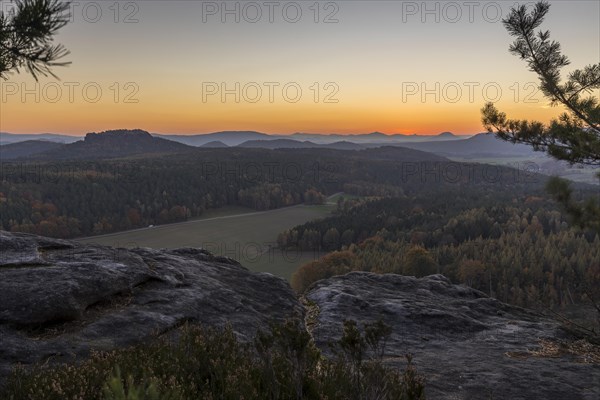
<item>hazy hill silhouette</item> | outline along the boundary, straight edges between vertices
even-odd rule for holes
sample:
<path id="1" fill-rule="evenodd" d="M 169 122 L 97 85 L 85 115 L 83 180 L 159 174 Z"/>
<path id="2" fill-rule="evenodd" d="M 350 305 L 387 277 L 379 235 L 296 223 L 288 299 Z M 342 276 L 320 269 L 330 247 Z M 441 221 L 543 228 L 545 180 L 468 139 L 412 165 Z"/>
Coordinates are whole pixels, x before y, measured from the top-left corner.
<path id="1" fill-rule="evenodd" d="M 382 147 L 364 149 L 356 152 L 359 156 L 370 159 L 387 160 L 396 160 L 404 162 L 443 162 L 450 161 L 445 157 L 423 151 L 397 146 L 384 146 Z"/>
<path id="2" fill-rule="evenodd" d="M 443 132 L 435 136 L 439 139 L 449 139 L 447 140 L 453 139 L 457 139 L 457 136 L 455 135 L 451 132 Z"/>
<path id="3" fill-rule="evenodd" d="M 530 146 L 519 144 L 513 144 L 499 139 L 493 134 L 481 133 L 470 138 L 461 140 L 413 143 L 403 143 L 402 146 L 409 148 L 430 152 L 444 156 L 467 157 L 473 157 L 478 156 L 483 157 L 506 156 L 532 156 L 534 153 Z"/>
<path id="4" fill-rule="evenodd" d="M 64 146 L 64 144 L 56 142 L 40 140 L 29 140 L 26 141 L 0 145 L 0 161 L 5 160 L 9 160 L 24 157 L 28 157 L 32 155 L 55 149 Z"/>
<path id="5" fill-rule="evenodd" d="M 141 130 L 114 130 L 97 133 L 88 133 L 84 140 L 69 144 L 63 145 L 58 148 L 36 154 L 33 158 L 54 159 L 90 159 L 107 158 L 126 157 L 131 155 L 165 153 L 178 153 L 191 151 L 195 148 L 176 142 L 160 138 L 154 137 L 148 132 Z"/>
<path id="6" fill-rule="evenodd" d="M 186 135 L 180 134 L 152 134 L 152 136 L 169 140 L 192 146 L 199 147 L 211 142 L 221 142 L 228 146 L 237 146 L 247 141 L 260 140 L 274 140 L 281 139 L 301 141 L 309 141 L 316 144 L 330 144 L 341 142 L 357 143 L 365 145 L 380 144 L 391 144 L 456 140 L 463 140 L 468 136 L 458 136 L 446 131 L 437 135 L 424 136 L 413 134 L 386 134 L 379 132 L 375 132 L 364 134 L 339 134 L 335 133 L 327 134 L 304 133 L 284 134 L 269 134 L 253 131 L 223 131 L 210 133 Z M 72 143 L 83 139 L 83 137 L 44 133 L 38 134 L 14 134 L 0 132 L 0 144 L 21 142 L 29 140 L 44 140 L 65 143 Z"/>
<path id="7" fill-rule="evenodd" d="M 17 134 L 4 132 L 0 132 L 0 145 L 8 144 L 34 140 L 39 141 L 50 141 L 60 143 L 71 143 L 82 139 L 81 137 L 47 133 L 35 134 Z"/>
<path id="8" fill-rule="evenodd" d="M 205 148 L 226 148 L 230 147 L 228 146 L 224 143 L 220 141 L 213 141 L 209 142 L 198 147 Z"/>
<path id="9" fill-rule="evenodd" d="M 278 136 L 252 131 L 224 131 L 212 133 L 193 135 L 172 135 L 156 134 L 153 136 L 162 138 L 192 146 L 201 146 L 211 142 L 218 141 L 228 146 L 236 146 L 250 140 L 266 140 L 279 138 Z"/>
<path id="10" fill-rule="evenodd" d="M 236 147 L 249 148 L 282 149 L 284 148 L 291 149 L 320 148 L 326 148 L 342 150 L 357 150 L 367 148 L 363 145 L 347 141 L 341 141 L 330 143 L 320 144 L 309 141 L 304 141 L 289 139 L 274 139 L 272 140 L 253 140 L 245 142 Z"/>
<path id="11" fill-rule="evenodd" d="M 432 142 L 444 140 L 461 140 L 466 138 L 465 136 L 461 137 L 449 132 L 444 132 L 437 135 L 397 134 L 386 134 L 379 132 L 374 132 L 366 134 L 349 134 L 347 135 L 334 133 L 325 135 L 321 134 L 301 133 L 294 133 L 288 137 L 297 140 L 308 140 L 315 143 L 322 144 L 343 141 L 368 145 L 373 144 L 380 144 L 384 145 L 405 143 L 426 142 Z"/>
<path id="12" fill-rule="evenodd" d="M 313 143 L 309 141 L 301 141 L 290 139 L 275 139 L 271 140 L 251 140 L 241 143 L 236 147 L 249 148 L 262 148 L 269 149 L 290 148 L 294 148 L 298 149 L 303 148 L 317 148 L 321 147 L 320 145 Z"/>

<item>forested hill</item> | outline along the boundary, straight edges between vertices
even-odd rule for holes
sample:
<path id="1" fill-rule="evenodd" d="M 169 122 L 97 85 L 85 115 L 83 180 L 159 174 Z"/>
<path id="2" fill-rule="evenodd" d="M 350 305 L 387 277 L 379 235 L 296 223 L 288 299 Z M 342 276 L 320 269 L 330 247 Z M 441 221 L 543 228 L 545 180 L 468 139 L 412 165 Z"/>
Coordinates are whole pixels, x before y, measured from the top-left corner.
<path id="1" fill-rule="evenodd" d="M 154 136 L 144 130 L 113 130 L 97 133 L 88 133 L 83 140 L 68 144 L 45 141 L 28 141 L 0 146 L 1 155 L 3 160 L 23 158 L 48 161 L 57 160 L 96 160 L 128 157 L 133 156 L 158 154 L 192 152 L 206 148 L 228 148 L 223 142 L 209 142 L 200 148 L 163 138 Z M 327 144 L 316 144 L 308 141 L 302 142 L 289 139 L 274 139 L 272 140 L 262 140 L 246 141 L 236 147 L 247 149 L 295 150 L 300 149 L 339 150 L 355 150 L 357 154 L 347 153 L 346 156 L 371 159 L 399 160 L 407 162 L 448 161 L 444 157 L 420 150 L 403 147 L 399 145 L 384 145 L 374 148 L 365 148 L 361 145 L 349 142 L 339 142 Z M 325 152 L 319 152 L 315 154 L 330 154 Z M 201 158 L 204 153 L 198 153 Z"/>
<path id="2" fill-rule="evenodd" d="M 515 144 L 501 140 L 493 134 L 482 133 L 464 140 L 455 140 L 406 143 L 406 147 L 451 157 L 479 156 L 484 157 L 531 156 L 537 155 L 530 146 L 522 144 Z M 542 153 L 537 153 L 538 156 Z"/>
<path id="3" fill-rule="evenodd" d="M 125 157 L 142 154 L 165 153 L 177 153 L 186 152 L 196 149 L 190 146 L 161 138 L 154 137 L 147 132 L 140 130 L 116 130 L 97 133 L 88 133 L 84 140 L 68 144 L 35 154 L 29 156 L 40 160 L 95 159 Z"/>
<path id="4" fill-rule="evenodd" d="M 0 212 L 2 229 L 40 234 L 55 237 L 71 237 L 112 232 L 150 225 L 182 221 L 202 215 L 206 209 L 239 204 L 260 211 L 303 203 L 319 203 L 327 195 L 339 192 L 378 197 L 411 196 L 428 193 L 432 196 L 441 196 L 451 204 L 455 195 L 444 191 L 463 192 L 493 198 L 499 194 L 509 194 L 512 201 L 522 201 L 522 196 L 543 191 L 545 177 L 521 170 L 504 167 L 450 162 L 441 157 L 414 150 L 391 147 L 356 151 L 347 151 L 327 149 L 284 149 L 280 150 L 231 148 L 219 149 L 195 149 L 188 153 L 133 157 L 109 160 L 27 161 L 0 164 Z M 95 136 L 89 137 L 90 148 L 95 148 Z"/>
<path id="5" fill-rule="evenodd" d="M 524 307 L 554 308 L 589 304 L 590 299 L 600 296 L 600 237 L 597 232 L 577 230 L 570 226 L 568 219 L 552 201 L 536 196 L 520 197 L 508 192 L 486 196 L 479 190 L 459 191 L 441 189 L 436 196 L 418 194 L 409 198 L 388 198 L 365 201 L 352 205 L 352 201 L 340 202 L 335 216 L 310 222 L 281 233 L 278 239 L 279 245 L 285 249 L 312 253 L 332 251 L 318 260 L 302 266 L 292 277 L 292 286 L 299 292 L 305 291 L 318 280 L 355 271 L 399 274 L 419 277 L 441 272 L 453 281 L 471 286 L 503 301 Z M 589 311 L 593 322 L 593 311 L 580 308 L 577 312 L 582 315 Z"/>
<path id="6" fill-rule="evenodd" d="M 4 161 L 9 160 L 26 157 L 62 147 L 65 144 L 44 140 L 30 140 L 26 141 L 0 145 L 0 161 Z"/>

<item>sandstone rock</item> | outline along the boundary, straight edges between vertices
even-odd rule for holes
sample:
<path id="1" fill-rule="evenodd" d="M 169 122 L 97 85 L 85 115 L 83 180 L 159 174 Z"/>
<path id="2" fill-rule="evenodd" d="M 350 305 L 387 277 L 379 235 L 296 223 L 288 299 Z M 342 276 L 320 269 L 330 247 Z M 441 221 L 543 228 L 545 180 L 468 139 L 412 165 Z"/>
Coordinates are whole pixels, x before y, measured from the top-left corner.
<path id="1" fill-rule="evenodd" d="M 373 322 L 380 318 L 394 329 L 386 348 L 386 362 L 405 368 L 404 354 L 412 352 L 417 369 L 425 376 L 427 399 L 484 399 L 539 400 L 600 399 L 600 364 L 586 363 L 581 357 L 570 355 L 554 358 L 534 356 L 530 350 L 540 349 L 540 340 L 570 340 L 557 322 L 530 311 L 502 303 L 476 290 L 452 284 L 443 275 L 434 275 L 420 279 L 392 274 L 380 275 L 363 272 L 355 272 L 317 282 L 305 296 L 316 309 L 316 320 L 308 324 L 317 343 L 322 349 L 327 349 L 328 343 L 340 337 L 343 319 L 351 319 L 360 323 Z"/>
<path id="2" fill-rule="evenodd" d="M 142 342 L 155 335 L 170 332 L 188 321 L 210 326 L 230 324 L 241 340 L 253 337 L 257 329 L 268 329 L 268 323 L 305 312 L 286 281 L 269 274 L 252 273 L 231 259 L 214 256 L 204 250 L 187 248 L 174 250 L 120 249 L 0 231 L 0 386 L 14 365 L 41 362 L 68 362 L 85 357 L 91 349 L 109 350 Z M 405 353 L 412 353 L 417 367 L 425 377 L 428 399 L 528 399 L 600 399 L 600 364 L 589 362 L 577 354 L 561 352 L 552 358 L 534 354 L 541 344 L 572 340 L 556 321 L 531 311 L 501 303 L 476 290 L 452 284 L 440 274 L 422 278 L 354 272 L 315 283 L 306 296 L 310 305 L 308 326 L 318 346 L 328 353 L 328 343 L 339 338 L 344 319 L 353 319 L 361 325 L 381 319 L 394 329 L 386 350 L 386 363 L 405 368 Z"/>
<path id="3" fill-rule="evenodd" d="M 241 339 L 253 337 L 258 328 L 266 328 L 271 320 L 283 320 L 303 310 L 287 282 L 270 274 L 250 272 L 233 260 L 214 256 L 204 250 L 194 249 L 161 250 L 143 249 L 125 250 L 46 238 L 31 235 L 0 232 L 0 386 L 15 363 L 28 364 L 47 360 L 61 362 L 85 357 L 91 349 L 108 350 L 141 342 L 154 335 L 170 331 L 188 320 L 210 326 L 223 326 L 229 323 Z"/>

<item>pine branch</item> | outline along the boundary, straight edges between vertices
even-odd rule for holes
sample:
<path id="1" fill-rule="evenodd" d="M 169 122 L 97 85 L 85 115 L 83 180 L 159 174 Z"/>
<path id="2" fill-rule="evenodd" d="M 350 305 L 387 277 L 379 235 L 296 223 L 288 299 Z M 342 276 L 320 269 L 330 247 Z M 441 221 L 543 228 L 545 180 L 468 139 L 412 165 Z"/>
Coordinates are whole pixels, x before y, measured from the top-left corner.
<path id="1" fill-rule="evenodd" d="M 24 68 L 38 81 L 38 75 L 50 75 L 57 78 L 50 68 L 69 65 L 70 62 L 58 61 L 70 53 L 61 44 L 53 45 L 52 41 L 57 32 L 68 23 L 69 19 L 66 12 L 69 8 L 69 4 L 56 0 L 18 0 L 15 13 L 10 19 L 0 12 L 0 77 L 7 78 L 6 74 L 12 71 L 19 72 L 19 68 Z"/>

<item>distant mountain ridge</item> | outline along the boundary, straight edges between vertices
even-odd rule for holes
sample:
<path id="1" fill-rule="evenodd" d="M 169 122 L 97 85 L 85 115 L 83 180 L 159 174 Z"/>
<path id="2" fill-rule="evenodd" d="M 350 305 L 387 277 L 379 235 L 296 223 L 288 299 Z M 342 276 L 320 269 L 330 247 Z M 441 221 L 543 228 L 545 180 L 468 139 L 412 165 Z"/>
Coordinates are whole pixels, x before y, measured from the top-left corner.
<path id="1" fill-rule="evenodd" d="M 456 138 L 456 134 L 455 136 L 452 132 L 443 132 L 437 135 L 438 138 L 443 138 L 452 139 Z"/>
<path id="2" fill-rule="evenodd" d="M 301 141 L 308 141 L 318 144 L 334 143 L 343 141 L 347 142 L 365 144 L 378 142 L 389 143 L 419 142 L 445 140 L 460 140 L 471 136 L 462 136 L 453 134 L 449 132 L 444 132 L 437 135 L 395 134 L 386 134 L 379 132 L 374 132 L 363 134 L 341 134 L 337 133 L 325 134 L 306 133 L 280 134 L 270 134 L 254 131 L 222 131 L 213 133 L 185 135 L 179 134 L 152 134 L 152 136 L 169 140 L 192 146 L 199 147 L 211 142 L 221 142 L 228 146 L 237 146 L 245 142 L 253 140 L 270 140 L 285 139 Z M 0 144 L 5 144 L 33 140 L 48 140 L 65 143 L 72 143 L 84 139 L 84 137 L 55 134 L 22 134 L 0 133 Z"/>
<path id="3" fill-rule="evenodd" d="M 180 143 L 152 136 L 149 132 L 139 130 L 115 130 L 96 133 L 88 133 L 83 140 L 68 144 L 63 145 L 57 148 L 46 151 L 33 155 L 34 158 L 49 159 L 87 159 L 110 158 L 124 157 L 141 154 L 173 153 L 182 152 L 186 152 L 195 149 L 193 147 Z"/>
<path id="4" fill-rule="evenodd" d="M 444 132 L 437 135 L 420 135 L 414 134 L 410 135 L 400 134 L 386 134 L 379 132 L 373 132 L 365 134 L 335 134 L 337 133 L 328 134 L 296 133 L 287 136 L 299 140 L 308 140 L 318 144 L 331 143 L 342 141 L 365 144 L 372 143 L 397 143 L 424 142 L 444 140 L 463 140 L 471 135 L 462 136 L 456 135 L 450 132 Z"/>
<path id="5" fill-rule="evenodd" d="M 280 138 L 279 136 L 271 135 L 254 131 L 223 131 L 221 132 L 217 132 L 205 134 L 189 135 L 154 134 L 153 136 L 185 144 L 191 146 L 199 147 L 211 142 L 220 142 L 228 146 L 236 146 L 251 140 L 267 140 Z"/>
<path id="6" fill-rule="evenodd" d="M 209 142 L 198 147 L 205 148 L 225 148 L 229 147 L 224 143 L 220 141 L 213 141 Z"/>
<path id="7" fill-rule="evenodd" d="M 59 134 L 46 133 L 36 134 L 17 134 L 5 132 L 0 132 L 0 145 L 23 142 L 32 140 L 41 141 L 50 141 L 60 143 L 71 143 L 83 139 L 82 137 L 78 136 L 71 136 Z"/>
<path id="8" fill-rule="evenodd" d="M 23 135 L 24 138 L 38 137 L 47 138 L 52 141 L 30 140 L 13 143 L 20 135 L 2 133 L 0 138 L 13 144 L 9 147 L 5 144 L 0 155 L 6 160 L 21 157 L 56 159 L 108 158 L 150 153 L 169 153 L 190 151 L 194 148 L 225 148 L 230 147 L 280 149 L 295 149 L 326 148 L 342 150 L 358 150 L 386 146 L 398 146 L 436 154 L 445 157 L 482 157 L 516 155 L 520 156 L 533 154 L 531 147 L 524 145 L 515 145 L 503 141 L 492 135 L 480 134 L 467 138 L 448 132 L 443 132 L 435 136 L 389 135 L 379 132 L 349 135 L 334 134 L 328 135 L 297 133 L 290 135 L 271 135 L 254 131 L 227 131 L 198 135 L 166 135 L 152 134 L 139 128 L 134 130 L 113 130 L 97 133 L 89 133 L 81 140 L 64 144 L 58 144 L 66 136 L 49 134 L 33 135 Z M 67 138 L 72 141 L 74 137 Z"/>
<path id="9" fill-rule="evenodd" d="M 235 147 L 250 148 L 283 149 L 295 149 L 318 148 L 325 148 L 343 150 L 358 150 L 368 148 L 369 146 L 348 141 L 341 141 L 330 143 L 323 143 L 321 144 L 310 141 L 302 141 L 290 139 L 274 139 L 270 140 L 253 140 L 245 142 Z M 380 147 L 379 145 L 374 147 Z"/>
<path id="10" fill-rule="evenodd" d="M 225 149 L 232 147 L 252 149 L 301 149 L 362 150 L 390 146 L 396 146 L 395 157 L 408 152 L 412 158 L 419 158 L 428 159 L 432 154 L 412 149 L 402 148 L 402 144 L 391 142 L 372 142 L 358 143 L 348 140 L 342 140 L 325 143 L 318 143 L 293 139 L 288 136 L 280 137 L 251 131 L 237 132 L 218 132 L 213 134 L 188 137 L 178 136 L 159 137 L 141 129 L 133 130 L 111 130 L 98 133 L 94 132 L 86 134 L 85 139 L 66 144 L 46 141 L 27 141 L 1 146 L 2 152 L 0 156 L 5 155 L 4 159 L 26 158 L 42 160 L 64 160 L 116 158 L 148 154 L 164 154 L 189 152 L 202 148 Z M 179 142 L 175 139 L 184 140 L 197 145 L 190 145 Z M 386 135 L 374 132 L 371 137 L 380 137 Z M 256 138 L 239 142 L 246 137 Z M 221 140 L 206 140 L 217 138 Z"/>
<path id="11" fill-rule="evenodd" d="M 0 145 L 0 161 L 7 160 L 18 159 L 16 158 L 26 157 L 58 148 L 64 145 L 64 144 L 58 142 L 43 140 L 27 140 L 27 141 L 5 144 Z"/>
<path id="12" fill-rule="evenodd" d="M 154 134 L 139 129 L 135 130 L 112 130 L 99 133 L 89 133 L 83 138 L 51 134 L 19 134 L 0 133 L 0 144 L 8 144 L 29 141 L 38 141 L 38 145 L 28 144 L 28 150 L 16 148 L 6 155 L 10 157 L 14 154 L 21 156 L 28 156 L 47 150 L 52 152 L 47 154 L 52 157 L 82 158 L 88 149 L 95 148 L 99 156 L 124 156 L 136 154 L 162 152 L 185 151 L 192 147 L 222 148 L 238 146 L 245 148 L 311 148 L 326 147 L 336 149 L 351 150 L 392 145 L 400 146 L 451 157 L 507 155 L 533 155 L 532 149 L 525 145 L 515 145 L 501 140 L 492 135 L 482 133 L 470 137 L 456 135 L 451 132 L 444 132 L 431 136 L 405 135 L 395 134 L 389 135 L 379 132 L 373 132 L 365 134 L 328 134 L 296 133 L 289 135 L 274 135 L 253 131 L 226 131 L 194 135 L 172 135 Z M 75 145 L 62 149 L 45 149 L 40 140 Z"/>
<path id="13" fill-rule="evenodd" d="M 483 157 L 496 156 L 531 156 L 535 153 L 530 146 L 523 144 L 515 144 L 501 140 L 493 134 L 482 133 L 463 140 L 446 140 L 434 142 L 404 143 L 401 146 L 428 152 L 450 157 L 472 157 L 479 156 Z"/>
<path id="14" fill-rule="evenodd" d="M 249 148 L 265 148 L 269 149 L 290 148 L 318 148 L 322 146 L 309 141 L 302 141 L 290 139 L 278 138 L 280 139 L 262 140 L 252 140 L 246 141 L 236 146 L 236 147 Z"/>

